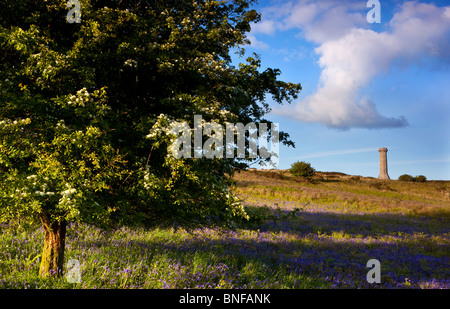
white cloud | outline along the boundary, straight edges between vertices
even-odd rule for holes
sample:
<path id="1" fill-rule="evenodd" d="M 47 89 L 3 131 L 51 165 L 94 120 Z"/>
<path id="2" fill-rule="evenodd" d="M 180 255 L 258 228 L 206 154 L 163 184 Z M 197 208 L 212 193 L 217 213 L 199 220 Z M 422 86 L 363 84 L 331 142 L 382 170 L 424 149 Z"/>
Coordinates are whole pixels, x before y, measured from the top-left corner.
<path id="1" fill-rule="evenodd" d="M 340 39 L 328 41 L 319 46 L 316 51 L 320 56 L 319 63 L 322 69 L 319 86 L 316 92 L 297 104 L 294 108 L 295 112 L 294 117 L 307 122 L 319 122 L 335 128 L 364 127 L 368 128 L 391 127 L 398 127 L 406 125 L 407 121 L 404 117 L 396 118 L 385 117 L 379 114 L 374 103 L 366 98 L 358 100 L 360 89 L 368 84 L 377 74 L 389 71 L 391 62 L 401 50 L 395 43 L 395 37 L 385 35 L 369 30 L 355 28 Z"/>
<path id="2" fill-rule="evenodd" d="M 255 36 L 250 34 L 251 35 L 247 35 L 247 37 L 250 41 L 252 47 L 256 49 L 260 49 L 264 50 L 269 48 L 269 45 L 263 42 L 258 40 Z"/>
<path id="3" fill-rule="evenodd" d="M 252 33 L 261 33 L 266 34 L 273 35 L 277 29 L 278 25 L 275 21 L 271 20 L 264 20 L 251 26 Z"/>
<path id="4" fill-rule="evenodd" d="M 281 1 L 273 7 L 262 8 L 262 21 L 252 27 L 252 33 L 257 33 L 274 34 L 274 30 L 279 30 L 298 29 L 307 40 L 315 42 L 322 42 L 340 37 L 353 27 L 366 25 L 367 21 L 360 11 L 366 7 L 364 1 L 359 1 L 351 2 L 347 1 L 325 0 L 318 1 L 312 0 L 300 0 L 292 2 Z"/>
<path id="5" fill-rule="evenodd" d="M 367 10 L 364 1 L 346 2 L 325 0 L 319 1 L 300 0 L 295 4 L 290 3 L 283 6 L 278 14 L 274 7 L 263 11 L 263 21 L 265 25 L 258 30 L 273 34 L 275 30 L 299 29 L 306 39 L 319 44 L 315 51 L 319 56 L 319 64 L 322 70 L 318 87 L 316 92 L 297 103 L 294 107 L 284 107 L 280 109 L 273 109 L 275 113 L 286 115 L 305 122 L 318 122 L 334 128 L 346 129 L 351 127 L 380 128 L 402 127 L 409 124 L 404 117 L 387 117 L 380 114 L 374 102 L 363 96 L 362 92 L 377 75 L 389 73 L 393 65 L 407 65 L 420 63 L 424 57 L 432 56 L 444 61 L 450 61 L 450 7 L 441 8 L 431 4 L 412 2 L 405 2 L 388 24 L 389 29 L 382 32 L 376 32 L 370 29 L 365 15 Z M 265 12 L 269 20 L 264 20 Z"/>

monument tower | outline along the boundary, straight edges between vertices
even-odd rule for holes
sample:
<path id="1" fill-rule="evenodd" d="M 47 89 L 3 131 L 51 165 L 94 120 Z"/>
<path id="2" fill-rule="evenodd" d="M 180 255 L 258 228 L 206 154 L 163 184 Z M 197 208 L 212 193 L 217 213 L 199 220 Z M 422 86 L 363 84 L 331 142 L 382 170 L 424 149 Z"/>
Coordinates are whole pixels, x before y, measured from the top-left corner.
<path id="1" fill-rule="evenodd" d="M 381 148 L 379 149 L 380 157 L 380 172 L 378 178 L 379 179 L 390 179 L 387 170 L 387 148 Z"/>

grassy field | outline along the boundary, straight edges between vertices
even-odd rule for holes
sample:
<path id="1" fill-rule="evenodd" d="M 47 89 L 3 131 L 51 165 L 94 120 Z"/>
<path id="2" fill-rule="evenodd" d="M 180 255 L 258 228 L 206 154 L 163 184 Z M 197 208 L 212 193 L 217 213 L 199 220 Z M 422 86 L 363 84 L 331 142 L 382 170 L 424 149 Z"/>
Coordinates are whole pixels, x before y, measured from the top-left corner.
<path id="1" fill-rule="evenodd" d="M 450 288 L 449 262 L 450 258 L 450 182 L 430 181 L 423 183 L 384 181 L 339 173 L 317 173 L 313 181 L 309 182 L 289 175 L 288 171 L 246 171 L 236 175 L 237 186 L 236 192 L 243 201 L 251 218 L 234 229 L 206 228 L 189 230 L 182 228 L 128 228 L 106 231 L 83 224 L 71 224 L 68 229 L 66 243 L 66 259 L 79 259 L 81 266 L 82 283 L 70 284 L 64 278 L 45 280 L 37 277 L 44 232 L 39 228 L 2 225 L 0 239 L 0 288 L 245 288 Z M 369 269 L 365 266 L 370 259 L 378 259 L 381 265 L 381 283 L 367 283 L 366 276 Z"/>

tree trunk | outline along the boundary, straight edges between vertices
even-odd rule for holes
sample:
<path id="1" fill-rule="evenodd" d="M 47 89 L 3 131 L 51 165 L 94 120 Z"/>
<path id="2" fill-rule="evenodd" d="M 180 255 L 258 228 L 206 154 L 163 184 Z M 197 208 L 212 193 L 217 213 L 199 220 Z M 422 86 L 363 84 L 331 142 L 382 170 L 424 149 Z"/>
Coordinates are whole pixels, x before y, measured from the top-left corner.
<path id="1" fill-rule="evenodd" d="M 45 233 L 44 247 L 42 253 L 42 258 L 39 270 L 39 276 L 43 277 L 60 276 L 62 275 L 64 262 L 65 238 L 66 234 L 66 222 L 64 221 L 51 222 L 49 214 L 45 213 L 40 216 L 40 217 Z"/>

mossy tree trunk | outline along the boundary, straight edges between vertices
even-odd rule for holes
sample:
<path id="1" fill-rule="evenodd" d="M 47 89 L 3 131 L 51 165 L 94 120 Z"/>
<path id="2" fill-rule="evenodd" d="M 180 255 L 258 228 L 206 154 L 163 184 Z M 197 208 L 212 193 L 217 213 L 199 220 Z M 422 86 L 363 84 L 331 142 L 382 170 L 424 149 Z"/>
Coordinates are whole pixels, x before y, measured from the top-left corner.
<path id="1" fill-rule="evenodd" d="M 39 276 L 44 277 L 61 276 L 63 272 L 64 258 L 66 227 L 66 221 L 62 221 L 52 222 L 48 214 L 44 213 L 40 217 L 45 233 L 44 247 L 42 253 L 42 258 L 39 270 Z"/>

